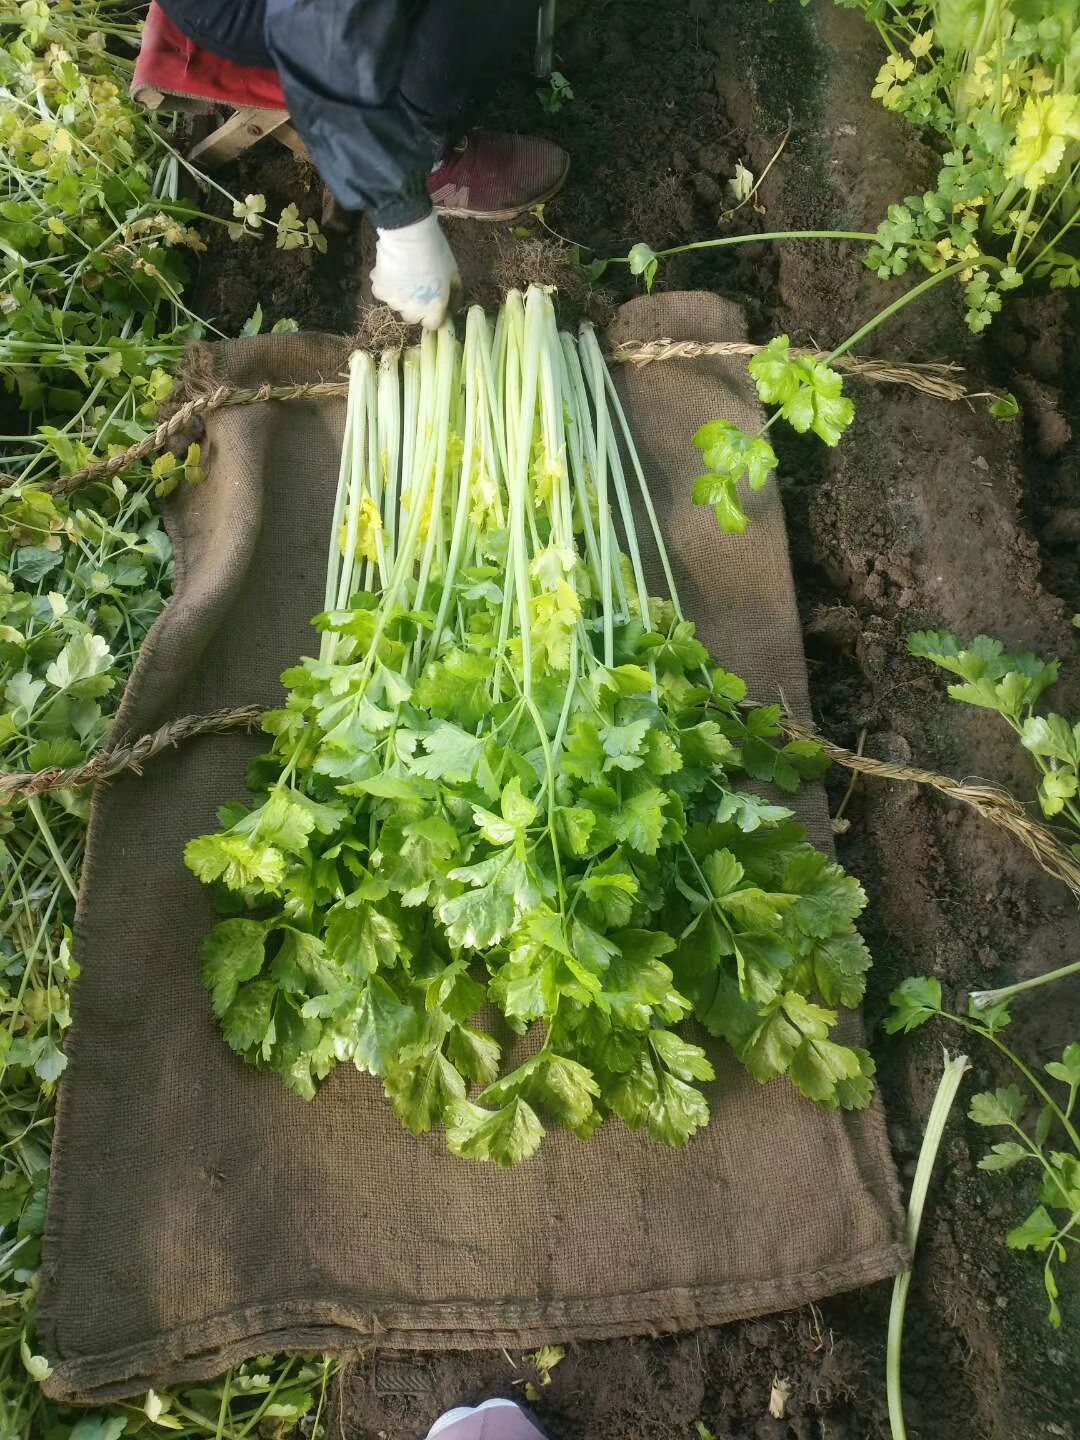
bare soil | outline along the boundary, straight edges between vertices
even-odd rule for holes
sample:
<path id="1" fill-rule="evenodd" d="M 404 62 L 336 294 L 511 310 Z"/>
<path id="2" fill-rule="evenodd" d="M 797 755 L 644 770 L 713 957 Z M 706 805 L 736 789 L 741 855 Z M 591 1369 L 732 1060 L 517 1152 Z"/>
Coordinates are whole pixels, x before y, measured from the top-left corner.
<path id="1" fill-rule="evenodd" d="M 955 296 L 940 292 L 873 336 L 864 353 L 964 362 L 972 389 L 1009 388 L 1023 400 L 1024 421 L 1005 427 L 976 405 L 950 404 L 898 389 L 858 388 L 858 422 L 836 451 L 792 438 L 781 444 L 781 474 L 817 719 L 827 735 L 873 754 L 995 780 L 1028 797 L 1032 778 L 1011 736 L 991 717 L 955 706 L 926 666 L 907 657 L 904 637 L 917 627 L 988 633 L 1067 661 L 1059 708 L 1080 695 L 1071 614 L 1080 607 L 1080 401 L 1077 303 L 1060 294 L 1012 298 L 985 343 L 966 332 Z M 880 53 L 875 33 L 852 12 L 759 0 L 580 0 L 558 32 L 557 61 L 577 95 L 557 116 L 541 111 L 524 48 L 485 120 L 550 134 L 572 153 L 570 184 L 543 214 L 547 226 L 594 255 L 622 255 L 639 239 L 658 247 L 757 228 L 873 229 L 889 202 L 924 187 L 936 160 L 915 135 L 868 97 Z M 901 1177 L 909 1182 L 940 1067 L 941 1043 L 957 1048 L 960 1036 L 925 1030 L 901 1040 L 875 1033 L 894 985 L 907 974 L 938 974 L 958 1008 L 968 988 L 1034 974 L 1080 951 L 1080 918 L 1066 891 L 984 823 L 908 786 L 872 783 L 855 787 L 838 850 L 870 894 L 866 931 L 876 957 L 866 1009 Z M 534 1409 L 553 1440 L 689 1440 L 699 1419 L 720 1440 L 873 1440 L 887 1434 L 883 1379 L 887 1285 L 797 1312 L 684 1336 L 575 1345 L 535 1394 Z M 1065 1297 L 1065 1330 L 1047 1329 L 1038 1264 L 1006 1250 L 1002 1236 L 1034 1203 L 1022 1180 L 976 1172 L 982 1137 L 958 1113 L 949 1126 L 909 1301 L 904 1383 L 911 1440 L 1027 1440 L 1080 1436 L 1077 1286 Z M 694 252 L 663 263 L 658 286 L 712 289 L 742 302 L 758 339 L 784 330 L 799 342 L 837 343 L 892 297 L 847 245 L 803 243 Z M 285 255 L 253 242 L 213 250 L 203 267 L 201 305 L 233 333 L 260 300 L 269 322 L 286 314 L 308 328 L 353 329 L 369 245 L 353 219 L 323 255 Z M 351 1366 L 340 1394 L 340 1423 L 347 1440 L 417 1440 L 442 1408 L 496 1394 L 520 1395 L 539 1378 L 527 1357 L 500 1352 L 431 1359 L 369 1353 Z M 539 224 L 511 227 L 453 226 L 453 240 L 471 293 L 488 300 L 502 282 L 542 267 L 572 274 Z M 1072 981 L 1019 1005 L 1012 1043 L 1039 1064 L 1080 1034 L 1080 988 Z M 227 180 L 318 216 L 322 190 L 314 174 L 265 146 Z M 791 123 L 791 136 L 758 195 L 766 210 L 722 219 L 726 182 L 740 158 L 760 175 Z M 975 1050 L 972 1090 L 1005 1079 L 987 1052 Z M 628 298 L 637 283 L 619 266 L 603 278 L 608 300 Z M 783 1420 L 767 1413 L 775 1378 L 791 1387 Z M 602 313 L 605 296 L 571 293 L 564 305 Z M 830 787 L 837 804 L 849 777 L 836 772 Z"/>

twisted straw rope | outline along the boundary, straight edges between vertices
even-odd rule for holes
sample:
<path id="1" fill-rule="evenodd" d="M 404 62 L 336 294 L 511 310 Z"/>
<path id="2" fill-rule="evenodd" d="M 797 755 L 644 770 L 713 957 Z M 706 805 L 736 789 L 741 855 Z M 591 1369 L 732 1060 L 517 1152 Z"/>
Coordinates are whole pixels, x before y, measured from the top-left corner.
<path id="1" fill-rule="evenodd" d="M 992 824 L 1010 834 L 1024 846 L 1046 872 L 1066 885 L 1080 901 L 1080 865 L 1048 828 L 1031 818 L 1021 804 L 1005 790 L 991 785 L 962 782 L 936 772 L 872 758 L 844 749 L 786 716 L 781 722 L 784 731 L 793 738 L 813 741 L 834 762 L 855 772 L 888 780 L 895 780 L 927 786 L 969 807 Z"/>
<path id="2" fill-rule="evenodd" d="M 834 763 L 861 774 L 927 786 L 971 808 L 982 817 L 1020 842 L 1046 873 L 1063 882 L 1080 901 L 1080 864 L 1046 827 L 1031 819 L 1019 802 L 1003 790 L 987 785 L 972 785 L 932 771 L 867 757 L 842 748 L 787 716 L 780 722 L 784 731 L 793 738 L 814 741 Z M 163 751 L 198 736 L 257 728 L 263 712 L 257 707 L 250 706 L 179 719 L 129 743 L 119 744 L 101 752 L 79 767 L 68 769 L 53 768 L 36 773 L 0 773 L 0 804 L 19 798 L 32 798 L 53 789 L 81 787 L 114 778 L 128 770 L 140 773 L 144 763 Z"/>
<path id="3" fill-rule="evenodd" d="M 205 734 L 222 734 L 241 729 L 251 730 L 258 728 L 263 712 L 258 706 L 217 711 L 206 715 L 183 717 L 129 743 L 122 743 L 100 751 L 80 766 L 66 769 L 53 767 L 34 773 L 0 773 L 0 804 L 16 798 L 32 798 L 54 789 L 83 787 L 113 778 L 127 770 L 140 773 L 144 763 L 166 749 L 177 747 L 185 741 Z"/>
<path id="4" fill-rule="evenodd" d="M 177 408 L 171 415 L 140 441 L 107 460 L 94 462 L 80 470 L 38 487 L 53 494 L 66 494 L 87 483 L 111 479 L 136 463 L 165 448 L 171 438 L 185 430 L 194 419 L 226 407 L 244 406 L 275 400 L 298 400 L 347 395 L 349 386 L 347 381 L 321 381 L 289 386 L 264 385 L 250 388 L 236 388 L 222 384 L 194 397 Z M 0 491 L 17 483 L 17 477 L 0 474 Z"/>
<path id="5" fill-rule="evenodd" d="M 887 384 L 903 384 L 932 396 L 952 401 L 968 398 L 983 398 L 988 392 L 970 392 L 953 376 L 964 373 L 962 366 L 945 362 L 907 363 L 891 362 L 845 354 L 829 362 L 832 366 L 866 380 Z M 647 342 L 631 340 L 616 345 L 609 356 L 615 363 L 631 363 L 637 368 L 660 360 L 697 358 L 707 356 L 754 356 L 765 348 L 748 342 L 702 342 L 659 339 Z M 820 349 L 792 347 L 790 354 L 820 360 L 828 360 L 829 352 Z"/>
<path id="6" fill-rule="evenodd" d="M 348 381 L 338 380 L 291 385 L 268 385 L 240 389 L 221 384 L 185 402 L 141 441 L 107 460 L 96 461 L 75 472 L 37 487 L 55 495 L 64 495 L 88 483 L 109 480 L 136 463 L 165 448 L 170 439 L 183 432 L 193 420 L 226 407 L 243 406 L 276 400 L 285 401 L 345 396 L 348 392 Z M 949 363 L 902 364 L 844 354 L 831 363 L 838 368 L 875 383 L 905 385 L 933 397 L 953 401 L 986 397 L 995 392 L 970 392 L 951 376 L 962 372 L 962 367 Z M 704 356 L 754 356 L 765 347 L 748 343 L 676 341 L 662 339 L 649 342 L 630 340 L 619 343 L 609 355 L 613 362 L 641 366 L 663 360 L 698 358 Z M 792 354 L 824 359 L 828 352 L 814 349 L 792 349 Z M 0 492 L 17 484 L 18 476 L 0 474 Z"/>

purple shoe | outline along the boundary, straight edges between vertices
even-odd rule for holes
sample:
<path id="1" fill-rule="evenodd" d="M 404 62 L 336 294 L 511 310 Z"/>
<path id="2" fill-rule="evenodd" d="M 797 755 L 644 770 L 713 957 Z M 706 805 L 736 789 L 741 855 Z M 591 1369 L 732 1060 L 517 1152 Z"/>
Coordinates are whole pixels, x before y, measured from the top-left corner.
<path id="1" fill-rule="evenodd" d="M 564 185 L 569 167 L 569 156 L 557 145 L 541 138 L 475 129 L 449 149 L 427 178 L 427 190 L 435 209 L 445 216 L 493 221 L 510 220 L 551 198 Z"/>
<path id="2" fill-rule="evenodd" d="M 476 1407 L 457 1407 L 446 1412 L 435 1421 L 425 1440 L 547 1440 L 543 1434 L 521 1408 L 512 1400 L 495 1397 Z"/>

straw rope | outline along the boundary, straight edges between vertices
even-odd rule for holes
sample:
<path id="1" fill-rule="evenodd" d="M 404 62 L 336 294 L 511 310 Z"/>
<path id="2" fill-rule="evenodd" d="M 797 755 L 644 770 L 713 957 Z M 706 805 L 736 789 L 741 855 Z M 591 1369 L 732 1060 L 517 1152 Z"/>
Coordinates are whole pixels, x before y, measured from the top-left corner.
<path id="1" fill-rule="evenodd" d="M 129 743 L 121 743 L 100 751 L 80 766 L 65 769 L 53 767 L 34 773 L 13 772 L 0 774 L 0 804 L 18 798 L 33 798 L 51 790 L 83 787 L 113 778 L 128 770 L 140 773 L 144 763 L 168 748 L 174 748 L 186 741 L 201 735 L 226 733 L 240 729 L 251 730 L 258 727 L 263 711 L 257 707 L 243 707 L 197 716 L 183 717 Z"/>
<path id="2" fill-rule="evenodd" d="M 792 738 L 813 741 L 835 763 L 858 774 L 927 786 L 972 809 L 990 823 L 1010 834 L 1024 846 L 1046 872 L 1066 885 L 1080 901 L 1080 864 L 1048 828 L 1031 818 L 1019 801 L 1003 789 L 987 784 L 974 784 L 921 768 L 876 759 L 850 751 L 822 737 L 786 716 L 781 726 Z"/>
<path id="3" fill-rule="evenodd" d="M 1047 873 L 1063 882 L 1080 901 L 1080 865 L 1049 829 L 1030 817 L 1019 802 L 1006 791 L 987 784 L 973 784 L 921 768 L 880 760 L 852 752 L 814 733 L 788 716 L 780 722 L 789 737 L 815 742 L 834 763 L 859 774 L 929 787 L 969 808 L 1019 841 Z M 263 711 L 250 706 L 179 719 L 137 739 L 105 749 L 82 765 L 69 769 L 52 768 L 36 773 L 14 772 L 0 774 L 0 803 L 38 796 L 53 789 L 82 787 L 113 778 L 129 770 L 139 773 L 146 760 L 197 736 L 257 728 Z"/>
<path id="4" fill-rule="evenodd" d="M 991 392 L 970 392 L 954 377 L 965 372 L 958 364 L 941 362 L 909 363 L 892 362 L 846 354 L 829 361 L 832 366 L 859 378 L 878 383 L 906 385 L 928 395 L 952 401 L 987 397 Z M 659 339 L 647 342 L 632 340 L 621 342 L 609 354 L 614 363 L 630 363 L 638 368 L 657 361 L 672 359 L 691 359 L 707 356 L 730 356 L 751 357 L 761 352 L 765 347 L 747 342 L 702 342 Z M 827 360 L 830 353 L 820 349 L 792 347 L 791 355 Z"/>
<path id="5" fill-rule="evenodd" d="M 241 388 L 219 385 L 198 394 L 182 404 L 143 439 L 109 459 L 95 461 L 73 473 L 34 487 L 56 495 L 68 494 L 86 484 L 110 480 L 133 465 L 164 449 L 172 438 L 183 433 L 192 422 L 221 409 L 277 401 L 290 401 L 345 396 L 348 392 L 347 380 L 330 380 L 302 384 Z M 902 364 L 845 354 L 832 362 L 838 368 L 875 383 L 904 385 L 933 397 L 953 401 L 988 397 L 995 392 L 969 392 L 954 376 L 963 372 L 962 367 L 949 363 Z M 652 341 L 623 341 L 610 352 L 612 362 L 640 366 L 666 360 L 728 355 L 753 356 L 765 347 L 747 343 L 675 341 L 663 339 Z M 824 359 L 828 352 L 813 349 L 795 349 L 790 353 Z M 0 492 L 19 483 L 17 476 L 0 474 Z"/>
<path id="6" fill-rule="evenodd" d="M 226 407 L 243 406 L 275 400 L 297 400 L 348 395 L 347 381 L 328 381 L 289 386 L 264 385 L 250 388 L 236 388 L 220 384 L 182 404 L 143 439 L 107 460 L 97 461 L 69 475 L 36 487 L 57 495 L 66 494 L 88 483 L 111 479 L 136 463 L 165 448 L 172 438 L 186 429 L 193 420 Z M 17 477 L 0 474 L 0 491 L 18 483 Z"/>

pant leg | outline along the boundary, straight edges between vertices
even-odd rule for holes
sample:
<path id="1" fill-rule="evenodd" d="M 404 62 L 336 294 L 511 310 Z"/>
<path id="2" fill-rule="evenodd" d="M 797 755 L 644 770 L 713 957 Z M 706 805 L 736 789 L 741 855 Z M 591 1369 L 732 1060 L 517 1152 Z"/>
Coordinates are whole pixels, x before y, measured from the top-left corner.
<path id="1" fill-rule="evenodd" d="M 290 113 L 324 180 L 345 209 L 367 208 L 376 224 L 392 227 L 413 223 L 431 210 L 423 181 L 470 105 L 488 93 L 538 0 L 165 0 L 166 14 L 197 43 L 238 63 L 273 64 L 279 71 Z"/>
<path id="2" fill-rule="evenodd" d="M 399 87 L 405 63 L 412 50 L 412 33 L 421 0 L 266 0 L 266 41 L 281 79 L 290 114 L 324 180 L 344 209 L 367 209 L 376 225 L 393 228 L 416 222 L 431 211 L 424 182 L 442 147 L 428 122 L 404 98 Z"/>
<path id="3" fill-rule="evenodd" d="M 456 138 L 455 129 L 494 89 L 505 70 L 507 58 L 534 22 L 539 0 L 425 0 L 413 20 L 399 85 L 402 97 L 445 141 Z"/>

